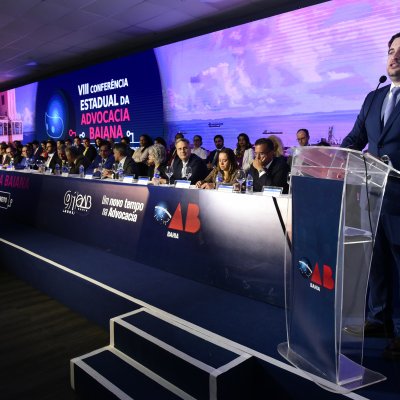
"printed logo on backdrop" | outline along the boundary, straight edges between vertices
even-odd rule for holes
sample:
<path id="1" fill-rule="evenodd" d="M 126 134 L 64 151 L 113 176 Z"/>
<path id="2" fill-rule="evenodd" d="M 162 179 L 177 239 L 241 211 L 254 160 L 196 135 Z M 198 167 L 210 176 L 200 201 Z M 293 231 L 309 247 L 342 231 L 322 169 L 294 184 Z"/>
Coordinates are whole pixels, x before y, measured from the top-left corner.
<path id="1" fill-rule="evenodd" d="M 11 193 L 7 192 L 0 191 L 0 208 L 5 209 L 6 209 L 10 208 L 13 202 L 13 200 L 11 197 Z"/>
<path id="2" fill-rule="evenodd" d="M 69 190 L 65 192 L 64 199 L 64 207 L 63 211 L 64 213 L 73 215 L 77 214 L 84 215 L 88 214 L 92 206 L 92 196 L 87 194 L 82 194 L 77 191 Z"/>
<path id="3" fill-rule="evenodd" d="M 200 209 L 198 205 L 194 203 L 190 203 L 188 204 L 185 217 L 182 212 L 181 202 L 178 204 L 173 214 L 169 212 L 167 205 L 163 203 L 160 203 L 155 206 L 154 215 L 154 219 L 161 225 L 167 227 L 167 237 L 179 239 L 179 233 L 182 232 L 193 234 L 197 233 L 201 227 L 201 223 L 199 217 Z"/>
<path id="4" fill-rule="evenodd" d="M 310 288 L 320 292 L 322 287 L 329 290 L 335 289 L 334 288 L 335 283 L 333 277 L 333 272 L 331 267 L 325 264 L 322 265 L 322 277 L 321 272 L 318 262 L 315 263 L 314 269 L 312 269 L 312 265 L 309 259 L 305 257 L 303 257 L 298 260 L 297 268 L 305 280 L 310 280 Z"/>
<path id="5" fill-rule="evenodd" d="M 103 207 L 102 212 L 102 216 L 107 217 L 134 223 L 138 221 L 138 217 L 143 211 L 145 206 L 143 202 L 138 202 L 129 200 L 126 198 L 114 198 L 103 195 L 102 202 Z"/>

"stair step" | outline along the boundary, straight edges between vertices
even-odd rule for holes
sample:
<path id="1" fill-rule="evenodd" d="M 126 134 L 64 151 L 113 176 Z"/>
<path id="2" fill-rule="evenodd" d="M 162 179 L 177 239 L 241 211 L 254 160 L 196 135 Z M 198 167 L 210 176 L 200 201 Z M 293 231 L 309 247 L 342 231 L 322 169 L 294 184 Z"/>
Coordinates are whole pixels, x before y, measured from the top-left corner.
<path id="1" fill-rule="evenodd" d="M 197 399 L 237 399 L 250 398 L 253 363 L 251 356 L 227 345 L 217 344 L 210 338 L 161 314 L 156 313 L 148 309 L 142 308 L 111 320 L 111 345 L 117 349 Z"/>
<path id="2" fill-rule="evenodd" d="M 100 400 L 106 399 L 143 400 L 153 399 L 162 400 L 170 400 L 183 399 L 194 400 L 193 398 L 138 363 L 126 357 L 118 351 L 108 346 L 85 355 L 71 360 L 71 385 L 78 395 L 84 398 Z"/>

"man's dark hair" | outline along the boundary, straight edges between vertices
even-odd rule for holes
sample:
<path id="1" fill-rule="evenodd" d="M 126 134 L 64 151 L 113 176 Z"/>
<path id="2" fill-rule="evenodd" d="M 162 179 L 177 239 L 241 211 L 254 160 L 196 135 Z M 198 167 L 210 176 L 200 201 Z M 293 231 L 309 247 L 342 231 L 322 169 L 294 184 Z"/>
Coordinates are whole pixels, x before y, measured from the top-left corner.
<path id="1" fill-rule="evenodd" d="M 303 128 L 299 129 L 296 133 L 296 134 L 300 132 L 301 131 L 303 131 L 306 135 L 308 139 L 310 137 L 309 132 L 307 129 Z"/>
<path id="2" fill-rule="evenodd" d="M 107 146 L 108 149 L 110 152 L 112 147 L 110 142 L 106 141 L 101 141 L 99 145 L 99 149 L 100 148 L 104 146 Z"/>
<path id="3" fill-rule="evenodd" d="M 272 151 L 274 150 L 274 146 L 273 141 L 267 138 L 259 138 L 261 139 L 257 139 L 255 143 L 255 146 L 260 145 L 267 145 L 268 150 Z"/>
<path id="4" fill-rule="evenodd" d="M 218 134 L 214 136 L 214 141 L 219 138 L 220 139 L 224 141 L 224 139 L 222 135 Z"/>
<path id="5" fill-rule="evenodd" d="M 196 135 L 193 136 L 193 140 L 196 140 L 194 139 L 199 138 L 202 142 L 202 136 L 196 134 Z"/>
<path id="6" fill-rule="evenodd" d="M 388 43 L 388 47 L 390 48 L 392 44 L 395 39 L 400 38 L 400 32 L 392 36 Z"/>
<path id="7" fill-rule="evenodd" d="M 114 146 L 114 150 L 118 151 L 121 155 L 123 157 L 127 156 L 128 155 L 128 151 L 127 146 L 123 143 L 116 143 Z"/>
<path id="8" fill-rule="evenodd" d="M 75 160 L 80 154 L 80 152 L 78 148 L 74 147 L 68 147 L 65 149 L 66 153 L 69 153 L 72 157 Z"/>
<path id="9" fill-rule="evenodd" d="M 142 137 L 145 139 L 145 144 L 144 148 L 147 148 L 154 144 L 153 143 L 152 139 L 149 135 L 145 134 L 143 134 L 139 136 Z"/>

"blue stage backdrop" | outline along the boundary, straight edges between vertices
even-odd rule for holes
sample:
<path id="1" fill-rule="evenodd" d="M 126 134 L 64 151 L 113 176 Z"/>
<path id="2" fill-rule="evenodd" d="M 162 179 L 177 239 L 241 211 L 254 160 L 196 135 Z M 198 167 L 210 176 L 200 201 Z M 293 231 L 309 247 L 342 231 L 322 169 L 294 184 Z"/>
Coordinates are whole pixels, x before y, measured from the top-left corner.
<path id="1" fill-rule="evenodd" d="M 51 138 L 56 140 L 76 137 L 89 137 L 93 143 L 96 137 L 107 139 L 113 139 L 118 143 L 123 136 L 129 136 L 133 146 L 137 146 L 141 134 L 148 134 L 153 137 L 163 136 L 163 108 L 160 78 L 157 63 L 153 51 L 149 50 L 77 71 L 38 82 L 36 104 L 36 138 L 41 140 Z"/>

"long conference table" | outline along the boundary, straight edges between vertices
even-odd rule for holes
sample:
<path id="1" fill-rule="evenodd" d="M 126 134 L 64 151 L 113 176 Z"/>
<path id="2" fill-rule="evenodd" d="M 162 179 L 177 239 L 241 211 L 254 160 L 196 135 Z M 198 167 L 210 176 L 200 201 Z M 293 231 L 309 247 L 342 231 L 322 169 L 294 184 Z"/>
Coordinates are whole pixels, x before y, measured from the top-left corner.
<path id="1" fill-rule="evenodd" d="M 127 183 L 107 179 L 101 180 L 39 174 L 35 171 L 0 170 L 0 219 L 10 224 L 17 223 L 21 226 L 28 226 L 55 236 L 92 246 L 133 261 L 271 304 L 284 306 L 284 255 L 288 244 L 285 237 L 285 222 L 289 197 L 280 195 L 274 197 L 257 194 L 225 193 L 213 190 L 183 189 L 165 185 L 158 186 Z M 93 259 L 93 269 L 97 265 Z M 114 271 L 110 265 L 110 275 Z"/>

